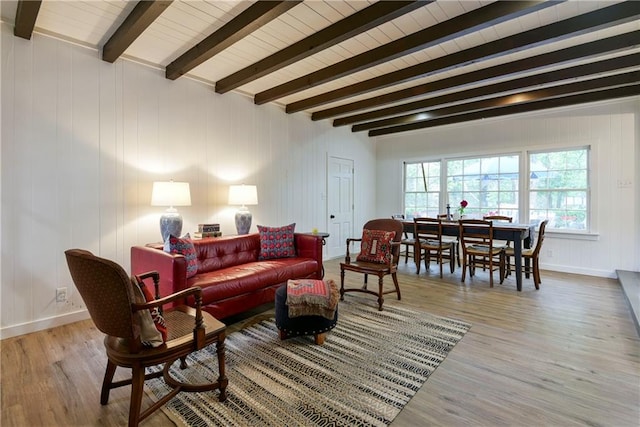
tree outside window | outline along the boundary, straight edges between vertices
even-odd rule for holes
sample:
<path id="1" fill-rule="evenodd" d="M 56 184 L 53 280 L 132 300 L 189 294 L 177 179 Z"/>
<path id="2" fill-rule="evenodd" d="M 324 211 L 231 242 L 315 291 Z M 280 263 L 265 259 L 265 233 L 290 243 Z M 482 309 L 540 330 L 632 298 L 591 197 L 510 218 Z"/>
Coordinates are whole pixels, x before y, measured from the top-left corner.
<path id="1" fill-rule="evenodd" d="M 546 218 L 550 219 L 547 227 L 555 229 L 578 230 L 589 230 L 588 210 L 589 202 L 589 182 L 588 177 L 589 151 L 588 147 L 562 151 L 531 153 L 529 157 L 530 181 L 529 187 L 530 221 L 539 222 Z"/>

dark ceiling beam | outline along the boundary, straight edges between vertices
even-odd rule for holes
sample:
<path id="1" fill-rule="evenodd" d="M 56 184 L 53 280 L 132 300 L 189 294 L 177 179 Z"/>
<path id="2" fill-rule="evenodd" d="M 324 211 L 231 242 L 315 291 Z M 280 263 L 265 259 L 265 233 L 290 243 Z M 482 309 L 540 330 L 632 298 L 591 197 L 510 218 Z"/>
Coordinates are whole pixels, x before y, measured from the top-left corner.
<path id="1" fill-rule="evenodd" d="M 112 63 L 120 57 L 126 50 L 166 9 L 171 4 L 173 0 L 162 1 L 158 0 L 152 1 L 147 1 L 143 0 L 138 2 L 132 11 L 105 44 L 103 47 L 102 59 L 107 62 Z"/>
<path id="2" fill-rule="evenodd" d="M 407 115 L 359 124 L 352 127 L 352 131 L 356 132 L 368 130 L 422 122 L 445 116 L 449 116 L 483 110 L 488 110 L 505 106 L 531 102 L 543 99 L 547 99 L 616 87 L 638 83 L 640 79 L 640 70 L 604 77 L 530 91 L 512 94 L 450 106 L 433 110 L 425 110 Z"/>
<path id="3" fill-rule="evenodd" d="M 571 18 L 511 36 L 406 68 L 331 91 L 289 104 L 285 107 L 288 113 L 295 112 L 362 94 L 368 91 L 380 89 L 482 61 L 503 56 L 534 47 L 540 46 L 579 35 L 620 24 L 637 20 L 640 13 L 640 1 L 628 1 L 590 12 Z"/>
<path id="4" fill-rule="evenodd" d="M 640 94 L 640 84 L 634 84 L 619 87 L 561 97 L 499 107 L 489 110 L 484 110 L 472 112 L 464 114 L 443 117 L 423 122 L 371 130 L 367 134 L 371 137 L 409 131 L 465 122 L 503 116 L 581 104 L 601 101 L 605 100 L 635 96 Z"/>
<path id="5" fill-rule="evenodd" d="M 166 67 L 166 78 L 174 80 L 183 75 L 258 29 L 302 2 L 302 0 L 286 0 L 284 1 L 257 1 L 237 16 L 179 57 Z"/>
<path id="6" fill-rule="evenodd" d="M 348 39 L 432 2 L 433 0 L 422 0 L 418 1 L 379 1 L 309 36 L 302 40 L 216 82 L 215 91 L 222 94 L 232 90 L 303 59 Z"/>
<path id="7" fill-rule="evenodd" d="M 485 6 L 378 47 L 306 75 L 256 94 L 253 101 L 259 105 L 290 95 L 374 66 L 436 45 L 497 24 L 557 4 L 557 2 L 531 1 L 509 1 L 505 2 L 495 2 Z"/>
<path id="8" fill-rule="evenodd" d="M 25 39 L 30 40 L 34 29 L 37 17 L 42 1 L 40 0 L 19 0 L 17 6 L 14 30 L 14 36 L 20 37 Z"/>
<path id="9" fill-rule="evenodd" d="M 552 84 L 596 74 L 610 72 L 640 65 L 640 52 L 629 55 L 553 71 L 519 78 L 507 81 L 469 89 L 422 100 L 416 101 L 334 120 L 333 126 L 341 126 L 366 121 L 370 127 L 366 127 L 362 130 L 377 128 L 377 122 L 371 122 L 370 120 L 433 107 L 440 105 L 456 103 L 482 97 L 523 90 L 534 87 Z"/>
<path id="10" fill-rule="evenodd" d="M 312 113 L 312 120 L 320 120 L 356 111 L 369 109 L 423 95 L 432 94 L 439 91 L 462 87 L 466 85 L 487 82 L 500 77 L 506 77 L 525 71 L 531 71 L 553 65 L 557 65 L 574 60 L 584 59 L 607 53 L 614 53 L 640 44 L 640 31 L 636 31 L 551 52 L 475 71 L 397 91 L 350 103 L 341 105 Z"/>

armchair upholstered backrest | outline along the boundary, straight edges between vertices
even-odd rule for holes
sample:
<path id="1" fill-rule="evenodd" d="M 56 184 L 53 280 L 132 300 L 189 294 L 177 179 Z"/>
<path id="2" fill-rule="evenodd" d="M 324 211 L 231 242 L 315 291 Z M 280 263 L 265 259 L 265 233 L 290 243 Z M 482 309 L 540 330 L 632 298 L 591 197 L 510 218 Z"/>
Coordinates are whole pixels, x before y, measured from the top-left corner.
<path id="1" fill-rule="evenodd" d="M 74 283 L 86 305 L 92 319 L 98 329 L 106 335 L 129 339 L 137 338 L 138 322 L 132 311 L 133 294 L 131 280 L 122 267 L 112 261 L 94 256 L 90 251 L 77 249 L 73 249 L 65 251 L 68 266 Z"/>

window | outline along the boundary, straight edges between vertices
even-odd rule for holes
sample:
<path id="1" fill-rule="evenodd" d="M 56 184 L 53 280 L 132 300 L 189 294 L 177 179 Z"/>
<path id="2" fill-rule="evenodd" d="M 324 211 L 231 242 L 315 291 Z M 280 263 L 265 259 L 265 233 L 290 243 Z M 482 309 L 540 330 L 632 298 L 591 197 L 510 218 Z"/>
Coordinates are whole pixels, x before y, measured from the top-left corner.
<path id="1" fill-rule="evenodd" d="M 428 216 L 435 217 L 440 211 L 440 194 L 441 178 L 440 174 L 441 166 L 441 161 L 436 161 L 432 162 L 405 163 L 405 171 L 404 212 L 405 218 L 424 217 Z"/>
<path id="2" fill-rule="evenodd" d="M 541 221 L 545 218 L 549 218 L 548 228 L 571 230 L 588 230 L 589 184 L 588 176 L 589 154 L 589 148 L 581 148 L 563 151 L 530 153 L 529 158 L 530 181 L 529 188 L 529 220 L 534 221 Z"/>
<path id="3" fill-rule="evenodd" d="M 447 160 L 447 181 L 446 186 L 452 214 L 459 206 L 460 201 L 465 200 L 469 203 L 464 215 L 480 218 L 485 215 L 496 214 L 511 216 L 517 222 L 519 215 L 518 197 L 519 183 L 519 155 L 506 155 L 502 156 L 451 160 Z"/>
<path id="4" fill-rule="evenodd" d="M 549 219 L 548 229 L 572 231 L 590 231 L 589 216 L 590 197 L 589 186 L 589 146 L 541 152 L 530 152 L 521 170 L 520 163 L 523 156 L 519 154 L 508 154 L 486 157 L 460 158 L 426 162 L 405 163 L 404 190 L 404 213 L 406 218 L 427 216 L 432 217 L 445 212 L 449 202 L 451 214 L 456 214 L 460 201 L 465 200 L 469 203 L 464 214 L 474 218 L 481 218 L 485 215 L 492 214 L 511 216 L 515 222 L 525 222 L 538 223 L 545 219 Z"/>

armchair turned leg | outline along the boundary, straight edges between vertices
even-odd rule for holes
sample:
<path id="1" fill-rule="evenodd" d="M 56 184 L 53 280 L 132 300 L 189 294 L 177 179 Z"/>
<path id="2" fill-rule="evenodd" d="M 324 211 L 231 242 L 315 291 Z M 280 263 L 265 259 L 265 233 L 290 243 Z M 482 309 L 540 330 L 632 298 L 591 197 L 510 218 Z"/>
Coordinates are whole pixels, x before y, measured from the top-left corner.
<path id="1" fill-rule="evenodd" d="M 143 394 L 145 375 L 145 371 L 144 367 L 138 366 L 134 366 L 132 369 L 132 376 L 130 405 L 129 420 L 129 426 L 138 426 L 140 419 L 140 412 Z"/>
<path id="2" fill-rule="evenodd" d="M 344 285 L 345 273 L 344 269 L 341 269 L 340 277 L 341 277 L 340 296 L 340 300 L 342 301 L 344 300 L 344 296 L 345 290 Z"/>
<path id="3" fill-rule="evenodd" d="M 117 366 L 109 360 L 108 360 L 102 387 L 101 394 L 100 403 L 105 406 L 108 402 L 112 382 Z"/>
<path id="4" fill-rule="evenodd" d="M 379 305 L 378 309 L 379 311 L 383 311 L 383 305 L 384 301 L 383 294 L 383 276 L 379 276 L 378 287 L 379 285 L 378 298 L 378 305 Z"/>
<path id="5" fill-rule="evenodd" d="M 218 360 L 219 370 L 219 377 L 217 381 L 218 383 L 220 392 L 219 397 L 219 402 L 223 402 L 227 399 L 226 389 L 228 384 L 228 380 L 226 376 L 225 369 L 225 346 L 226 348 L 224 341 L 225 337 L 223 334 L 219 339 L 219 340 L 216 344 L 216 351 Z"/>

